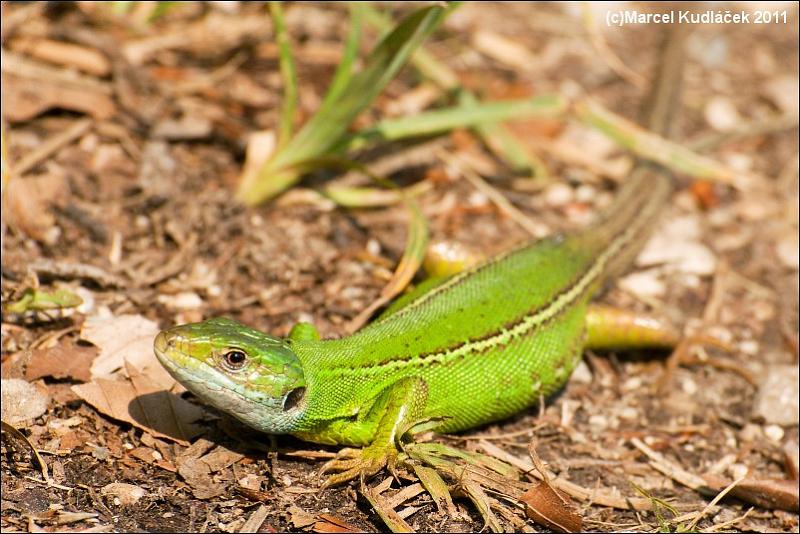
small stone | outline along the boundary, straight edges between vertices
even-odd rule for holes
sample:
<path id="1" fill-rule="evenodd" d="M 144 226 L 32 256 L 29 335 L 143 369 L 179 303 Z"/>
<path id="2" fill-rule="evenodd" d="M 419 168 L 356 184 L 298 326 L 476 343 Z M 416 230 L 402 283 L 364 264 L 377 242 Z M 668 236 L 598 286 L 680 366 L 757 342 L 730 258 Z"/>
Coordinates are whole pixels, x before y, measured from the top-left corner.
<path id="1" fill-rule="evenodd" d="M 157 300 L 168 308 L 174 310 L 192 310 L 201 308 L 204 304 L 202 298 L 194 292 L 183 292 L 173 295 L 159 295 Z"/>
<path id="2" fill-rule="evenodd" d="M 658 298 L 663 297 L 666 293 L 666 286 L 662 279 L 659 270 L 655 269 L 651 269 L 645 271 L 635 272 L 619 279 L 618 285 L 627 292 L 640 298 Z"/>
<path id="3" fill-rule="evenodd" d="M 599 431 L 605 430 L 609 425 L 608 421 L 606 417 L 602 415 L 597 414 L 590 417 L 588 422 L 592 430 Z"/>
<path id="4" fill-rule="evenodd" d="M 571 381 L 578 383 L 587 384 L 591 384 L 593 377 L 591 371 L 585 361 L 581 361 L 578 365 L 573 372 L 571 376 Z"/>
<path id="5" fill-rule="evenodd" d="M 642 381 L 641 377 L 637 376 L 633 376 L 625 380 L 622 385 L 622 391 L 628 393 L 626 392 L 631 392 L 639 390 L 642 386 Z"/>
<path id="6" fill-rule="evenodd" d="M 768 424 L 787 426 L 797 425 L 799 421 L 800 404 L 798 386 L 800 379 L 800 372 L 797 365 L 775 365 L 769 369 L 765 378 L 761 381 L 754 411 L 755 415 L 762 418 Z"/>
<path id="7" fill-rule="evenodd" d="M 760 346 L 758 342 L 754 340 L 743 340 L 739 345 L 739 350 L 743 353 L 749 355 L 756 355 L 759 351 Z"/>
<path id="8" fill-rule="evenodd" d="M 726 97 L 716 96 L 711 98 L 705 107 L 704 114 L 706 120 L 711 127 L 718 131 L 725 132 L 735 129 L 742 121 L 739 113 L 732 101 Z"/>
<path id="9" fill-rule="evenodd" d="M 638 410 L 632 407 L 624 407 L 621 411 L 620 409 L 619 417 L 626 420 L 636 420 L 639 418 L 639 414 Z"/>
<path id="10" fill-rule="evenodd" d="M 0 380 L 0 387 L 2 398 L 0 405 L 0 413 L 3 421 L 15 427 L 23 427 L 46 412 L 49 402 L 49 397 L 33 385 L 22 379 L 11 378 Z"/>
<path id="11" fill-rule="evenodd" d="M 753 442 L 759 440 L 763 435 L 762 429 L 759 425 L 748 423 L 742 429 L 739 433 L 739 437 L 741 441 L 749 442 Z"/>
<path id="12" fill-rule="evenodd" d="M 734 479 L 738 479 L 743 477 L 747 475 L 750 469 L 745 465 L 741 463 L 733 463 L 728 469 L 729 476 Z"/>
<path id="13" fill-rule="evenodd" d="M 765 426 L 764 431 L 764 435 L 771 441 L 777 443 L 781 441 L 784 436 L 784 431 L 781 427 L 777 425 L 772 424 Z"/>
<path id="14" fill-rule="evenodd" d="M 111 483 L 101 488 L 101 494 L 105 496 L 110 496 L 114 498 L 115 503 L 124 506 L 129 506 L 137 503 L 140 499 L 146 495 L 146 491 L 142 488 L 132 484 L 120 483 Z"/>
<path id="15" fill-rule="evenodd" d="M 776 249 L 778 257 L 785 266 L 796 270 L 800 264 L 800 254 L 798 246 L 798 241 L 800 238 L 797 231 L 792 232 L 788 232 L 778 241 Z"/>
<path id="16" fill-rule="evenodd" d="M 695 381 L 687 377 L 682 381 L 681 385 L 683 392 L 689 395 L 693 395 L 697 393 L 698 387 Z"/>
<path id="17" fill-rule="evenodd" d="M 574 196 L 574 190 L 569 186 L 561 182 L 557 182 L 547 188 L 544 194 L 544 197 L 548 205 L 556 207 L 564 206 L 573 200 Z"/>

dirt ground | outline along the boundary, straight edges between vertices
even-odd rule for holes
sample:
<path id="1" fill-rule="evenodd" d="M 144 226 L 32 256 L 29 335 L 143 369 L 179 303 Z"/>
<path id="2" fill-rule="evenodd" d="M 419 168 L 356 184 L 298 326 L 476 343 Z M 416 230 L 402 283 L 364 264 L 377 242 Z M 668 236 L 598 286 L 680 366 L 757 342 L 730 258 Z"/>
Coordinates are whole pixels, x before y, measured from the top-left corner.
<path id="1" fill-rule="evenodd" d="M 371 531 L 387 529 L 356 483 L 319 492 L 318 467 L 338 449 L 258 434 L 174 388 L 168 402 L 149 347 L 157 329 L 221 315 L 282 336 L 298 320 L 314 321 L 324 338 L 346 335 L 348 323 L 377 298 L 403 253 L 409 218 L 403 205 L 345 209 L 314 192 L 328 182 L 371 185 L 360 177 L 316 173 L 282 196 L 252 209 L 233 198 L 253 133 L 277 129 L 282 86 L 272 25 L 264 5 L 234 2 L 141 5 L 137 3 L 4 3 L 2 17 L 4 143 L 12 178 L 3 188 L 2 298 L 5 306 L 32 288 L 69 291 L 83 300 L 77 308 L 16 313 L 4 307 L 2 325 L 3 419 L 24 436 L 4 426 L 2 448 L 2 531 Z M 798 380 L 798 4 L 770 3 L 768 8 L 787 17 L 767 24 L 695 24 L 688 39 L 684 100 L 676 140 L 745 177 L 736 186 L 683 176 L 654 236 L 629 273 L 600 297 L 603 302 L 664 317 L 685 329 L 724 340 L 731 349 L 693 347 L 678 365 L 665 353 L 588 354 L 565 388 L 542 405 L 510 420 L 458 435 L 431 438 L 452 447 L 490 454 L 487 443 L 527 462 L 530 442 L 552 473 L 585 489 L 628 499 L 651 499 L 651 510 L 627 510 L 599 504 L 592 497 L 573 501 L 587 531 L 699 530 L 797 532 Z M 400 185 L 425 184 L 418 200 L 430 226 L 431 247 L 455 243 L 483 256 L 498 253 L 528 238 L 584 226 L 610 198 L 632 163 L 632 155 L 578 121 L 540 119 L 513 122 L 508 128 L 540 159 L 548 177 L 515 172 L 469 130 L 384 146 L 359 157 L 370 166 L 391 160 L 383 171 Z M 606 25 L 607 12 L 653 7 L 619 2 L 594 9 L 588 24 L 580 4 L 468 3 L 455 11 L 424 46 L 484 101 L 554 93 L 573 98 L 588 94 L 614 113 L 637 121 L 658 49 L 653 24 Z M 284 6 L 300 79 L 298 125 L 313 114 L 338 63 L 349 21 L 343 4 L 290 3 Z M 456 497 L 454 514 L 444 513 L 426 492 L 398 492 L 415 484 L 411 475 L 390 487 L 383 472 L 370 481 L 414 530 L 455 532 L 484 529 L 484 520 L 468 498 Z M 447 95 L 408 65 L 355 125 L 452 104 Z M 520 211 L 517 216 L 446 164 L 440 154 L 455 154 L 473 163 L 493 191 Z M 522 505 L 498 498 L 506 507 L 495 511 L 504 529 L 540 531 L 546 527 L 525 516 Z M 717 492 L 741 477 L 738 490 L 706 509 Z M 691 481 L 711 476 L 722 481 L 710 495 Z M 169 406 L 179 427 L 174 433 L 157 423 Z M 396 21 L 415 6 L 382 4 Z M 365 28 L 361 49 L 368 52 L 379 34 Z M 7 414 L 28 395 L 40 406 Z M 713 6 L 753 14 L 753 3 Z M 44 474 L 31 446 L 48 468 Z"/>

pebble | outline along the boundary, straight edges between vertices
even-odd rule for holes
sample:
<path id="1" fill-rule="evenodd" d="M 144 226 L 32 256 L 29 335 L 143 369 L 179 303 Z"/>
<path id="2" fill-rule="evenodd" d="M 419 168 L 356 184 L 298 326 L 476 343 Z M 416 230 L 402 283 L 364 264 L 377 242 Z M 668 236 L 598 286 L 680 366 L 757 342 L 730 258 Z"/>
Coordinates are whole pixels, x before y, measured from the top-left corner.
<path id="1" fill-rule="evenodd" d="M 600 431 L 605 430 L 608 426 L 608 421 L 606 417 L 602 415 L 597 414 L 589 417 L 588 421 L 590 426 L 593 430 Z"/>
<path id="2" fill-rule="evenodd" d="M 645 271 L 635 272 L 623 277 L 619 279 L 618 284 L 622 289 L 640 298 L 658 298 L 663 297 L 666 293 L 666 286 L 662 279 L 658 269 L 651 269 Z"/>
<path id="3" fill-rule="evenodd" d="M 584 384 L 591 384 L 593 377 L 591 371 L 585 361 L 581 361 L 578 365 L 573 372 L 571 376 L 571 381 Z"/>
<path id="4" fill-rule="evenodd" d="M 726 97 L 716 96 L 710 99 L 706 105 L 704 111 L 704 115 L 707 122 L 711 127 L 718 131 L 725 132 L 734 129 L 737 125 L 741 123 L 741 116 L 732 101 Z"/>
<path id="5" fill-rule="evenodd" d="M 548 205 L 556 207 L 564 206 L 573 200 L 574 196 L 574 193 L 572 188 L 566 184 L 558 182 L 547 188 L 544 194 L 545 199 Z"/>
<path id="6" fill-rule="evenodd" d="M 33 385 L 22 379 L 11 378 L 0 380 L 1 399 L 0 406 L 0 416 L 3 421 L 15 427 L 24 427 L 29 422 L 45 413 L 49 403 L 49 397 Z"/>
<path id="7" fill-rule="evenodd" d="M 202 298 L 194 292 L 183 292 L 173 295 L 159 295 L 157 300 L 168 308 L 174 310 L 191 310 L 201 308 L 204 304 Z"/>
<path id="8" fill-rule="evenodd" d="M 112 496 L 116 505 L 129 506 L 137 503 L 140 499 L 146 495 L 147 491 L 137 485 L 116 482 L 108 484 L 101 489 L 101 494 L 105 496 Z"/>
<path id="9" fill-rule="evenodd" d="M 771 441 L 777 443 L 781 441 L 784 436 L 784 430 L 780 426 L 772 424 L 765 426 L 764 431 L 764 435 Z"/>
<path id="10" fill-rule="evenodd" d="M 770 368 L 760 384 L 755 406 L 754 414 L 762 418 L 766 423 L 771 425 L 790 426 L 797 425 L 800 420 L 800 404 L 799 393 L 800 371 L 797 365 L 775 365 Z"/>
<path id="11" fill-rule="evenodd" d="M 739 433 L 739 437 L 741 441 L 750 442 L 756 441 L 760 439 L 763 435 L 762 428 L 758 425 L 751 423 L 747 423 L 742 429 Z"/>

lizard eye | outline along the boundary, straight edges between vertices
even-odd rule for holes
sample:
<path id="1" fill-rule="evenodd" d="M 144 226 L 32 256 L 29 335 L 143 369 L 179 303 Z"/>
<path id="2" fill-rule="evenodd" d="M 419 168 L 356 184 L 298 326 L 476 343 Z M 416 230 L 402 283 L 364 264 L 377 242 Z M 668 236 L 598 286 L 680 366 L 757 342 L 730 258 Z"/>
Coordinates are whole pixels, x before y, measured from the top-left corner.
<path id="1" fill-rule="evenodd" d="M 243 351 L 234 349 L 229 351 L 224 354 L 222 360 L 223 366 L 232 371 L 237 371 L 242 369 L 246 363 L 247 359 L 247 355 Z"/>

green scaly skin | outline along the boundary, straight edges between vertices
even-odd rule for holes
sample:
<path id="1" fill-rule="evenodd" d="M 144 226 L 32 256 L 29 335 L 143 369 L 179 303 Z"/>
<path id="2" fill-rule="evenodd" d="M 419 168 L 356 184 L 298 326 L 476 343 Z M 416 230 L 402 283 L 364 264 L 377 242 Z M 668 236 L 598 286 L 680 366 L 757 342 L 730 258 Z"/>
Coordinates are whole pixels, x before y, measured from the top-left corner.
<path id="1" fill-rule="evenodd" d="M 337 472 L 326 481 L 328 485 L 375 473 L 388 464 L 391 469 L 403 442 L 424 427 L 450 433 L 508 417 L 532 405 L 564 384 L 587 346 L 632 345 L 660 346 L 675 343 L 674 333 L 657 325 L 620 320 L 624 315 L 604 309 L 593 310 L 588 303 L 604 284 L 627 266 L 646 239 L 671 191 L 669 177 L 658 168 L 639 166 L 597 222 L 585 230 L 529 243 L 449 278 L 391 311 L 353 335 L 335 340 L 321 340 L 311 325 L 299 324 L 287 339 L 279 339 L 224 318 L 184 325 L 161 332 L 155 340 L 155 354 L 170 373 L 199 398 L 259 430 L 275 434 L 288 433 L 313 442 L 361 447 L 360 451 L 347 449 L 323 469 Z"/>

